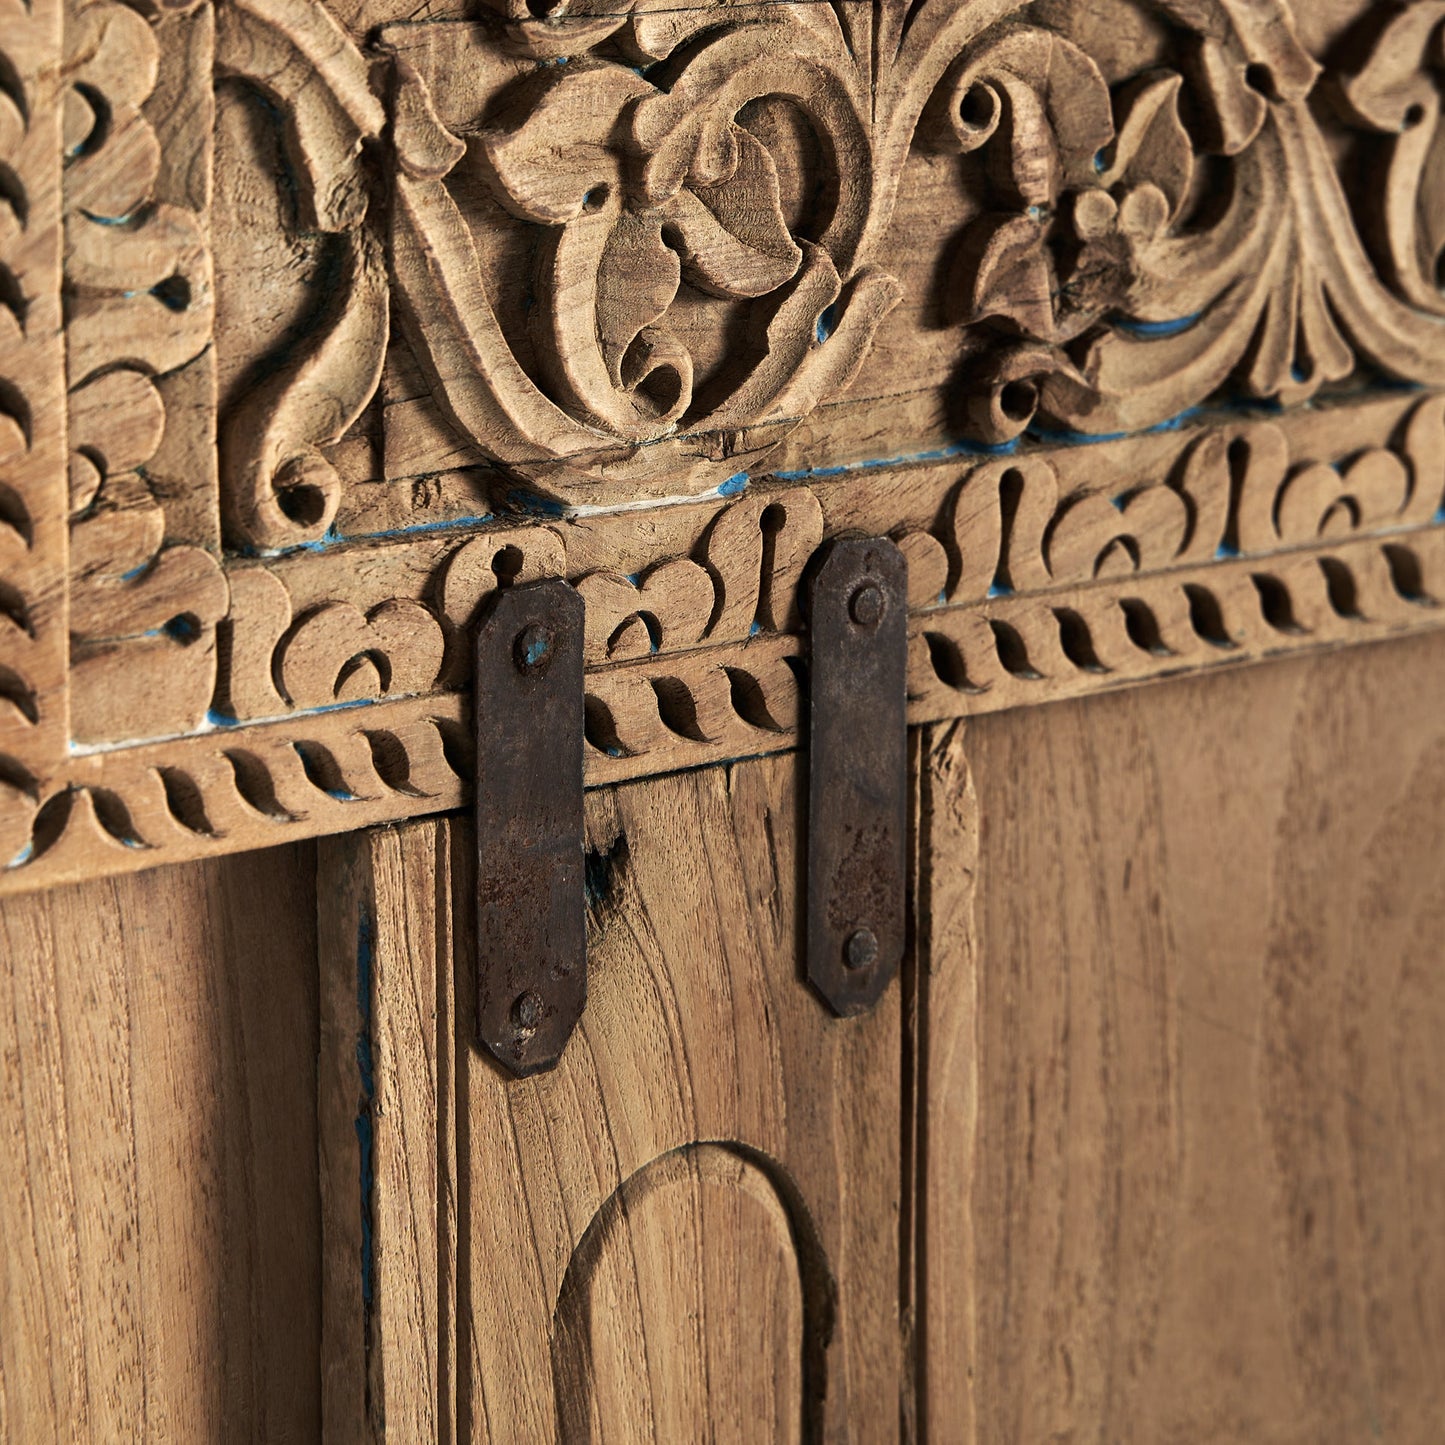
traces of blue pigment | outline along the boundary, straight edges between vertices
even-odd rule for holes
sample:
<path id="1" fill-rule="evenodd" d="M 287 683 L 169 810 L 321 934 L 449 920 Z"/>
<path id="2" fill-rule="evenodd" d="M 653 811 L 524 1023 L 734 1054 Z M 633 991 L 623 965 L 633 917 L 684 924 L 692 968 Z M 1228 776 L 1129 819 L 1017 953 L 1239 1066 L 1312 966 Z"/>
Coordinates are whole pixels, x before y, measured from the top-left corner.
<path id="1" fill-rule="evenodd" d="M 1053 431 L 1037 426 L 1031 427 L 1028 435 L 1037 440 L 1052 444 L 1076 446 L 1090 446 L 1127 440 L 1135 436 L 1155 435 L 1181 430 L 1201 414 L 1203 408 L 1193 407 L 1166 421 L 1140 432 L 1127 432 L 1103 434 L 1093 434 L 1071 431 Z"/>
<path id="2" fill-rule="evenodd" d="M 1166 339 L 1184 334 L 1193 329 L 1205 314 L 1200 312 L 1185 317 L 1159 322 L 1149 322 L 1123 317 L 1114 318 L 1114 324 L 1117 329 L 1139 339 L 1150 340 Z"/>
<path id="3" fill-rule="evenodd" d="M 565 514 L 565 504 L 555 499 L 538 496 L 521 489 L 513 489 L 507 493 L 507 504 L 510 509 L 520 514 L 550 519 L 559 519 Z"/>
<path id="4" fill-rule="evenodd" d="M 718 496 L 723 497 L 730 497 L 739 495 L 744 492 L 749 484 L 749 477 L 747 472 L 740 472 L 727 479 L 718 487 Z"/>
<path id="5" fill-rule="evenodd" d="M 361 1217 L 361 1271 L 363 1304 L 369 1308 L 374 1298 L 374 1249 L 372 1211 L 374 1175 L 372 1107 L 375 1091 L 374 1069 L 370 1031 L 371 1022 L 372 926 L 369 911 L 363 906 L 359 916 L 356 954 L 357 966 L 357 1000 L 359 1023 L 356 1048 L 360 1095 L 355 1127 L 359 1145 L 359 1173 Z"/>
<path id="6" fill-rule="evenodd" d="M 774 473 L 777 480 L 799 481 L 840 476 L 860 471 L 875 470 L 916 463 L 948 460 L 965 457 L 988 457 L 1011 456 L 1019 450 L 1019 441 L 1015 441 L 999 445 L 989 445 L 965 441 L 952 442 L 946 446 L 908 454 L 903 454 L 836 465 Z"/>

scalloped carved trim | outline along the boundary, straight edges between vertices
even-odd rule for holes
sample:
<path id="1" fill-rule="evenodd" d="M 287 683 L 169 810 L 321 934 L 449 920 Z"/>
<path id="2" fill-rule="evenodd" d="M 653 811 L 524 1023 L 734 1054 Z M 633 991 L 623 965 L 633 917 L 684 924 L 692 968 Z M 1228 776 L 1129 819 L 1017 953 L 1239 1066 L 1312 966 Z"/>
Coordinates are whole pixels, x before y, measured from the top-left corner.
<path id="1" fill-rule="evenodd" d="M 65 785 L 46 797 L 0 880 L 0 892 L 456 808 L 470 788 L 464 639 L 489 590 L 544 575 L 568 575 L 588 597 L 586 763 L 589 786 L 796 747 L 805 628 L 798 610 L 804 568 L 821 541 L 889 507 L 932 522 L 896 531 L 910 565 L 910 720 L 919 723 L 1020 707 L 1313 649 L 1371 641 L 1445 625 L 1445 395 L 1375 401 L 1327 414 L 1221 424 L 1089 449 L 1061 448 L 1008 458 L 869 472 L 816 487 L 778 485 L 726 502 L 675 509 L 672 546 L 637 562 L 637 529 L 625 513 L 574 526 L 497 527 L 474 536 L 298 556 L 232 570 L 226 663 L 230 707 L 189 737 L 92 751 L 74 758 Z M 315 606 L 307 589 L 332 582 L 347 552 L 358 599 L 370 574 L 413 576 L 418 594 L 363 608 L 346 597 Z M 598 553 L 638 563 L 631 574 L 588 565 Z"/>

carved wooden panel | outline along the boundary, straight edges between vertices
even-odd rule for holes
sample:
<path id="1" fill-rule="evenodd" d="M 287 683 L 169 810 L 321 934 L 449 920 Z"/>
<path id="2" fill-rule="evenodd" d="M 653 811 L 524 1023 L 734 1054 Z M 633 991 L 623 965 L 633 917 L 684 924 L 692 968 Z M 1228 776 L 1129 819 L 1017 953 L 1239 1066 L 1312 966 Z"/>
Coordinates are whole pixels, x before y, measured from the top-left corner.
<path id="1" fill-rule="evenodd" d="M 595 784 L 793 746 L 804 629 L 797 583 L 821 539 L 856 527 L 897 534 L 911 562 L 912 714 L 919 721 L 1001 710 L 1178 673 L 1434 627 L 1441 618 L 1445 336 L 1441 6 L 1274 0 L 782 0 L 683 8 L 638 0 L 369 0 L 0 0 L 0 891 L 441 811 L 469 790 L 467 628 L 488 591 L 537 576 L 565 574 L 588 599 L 588 777 Z"/>

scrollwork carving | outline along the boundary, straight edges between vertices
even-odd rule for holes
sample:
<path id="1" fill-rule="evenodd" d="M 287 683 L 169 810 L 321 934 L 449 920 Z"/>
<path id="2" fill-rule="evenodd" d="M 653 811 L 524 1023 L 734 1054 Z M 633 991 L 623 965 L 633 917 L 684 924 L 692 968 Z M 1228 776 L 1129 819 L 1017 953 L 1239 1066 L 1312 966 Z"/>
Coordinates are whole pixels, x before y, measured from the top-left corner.
<path id="1" fill-rule="evenodd" d="M 389 311 L 386 271 L 375 229 L 364 225 L 371 197 L 362 147 L 380 134 L 385 115 L 370 87 L 367 61 L 336 20 L 317 0 L 235 0 L 218 11 L 218 71 L 256 86 L 283 111 L 293 172 L 300 180 L 300 225 L 334 236 L 340 256 L 339 277 L 314 339 L 283 358 L 230 408 L 221 431 L 224 512 L 229 536 L 240 545 L 269 550 L 316 540 L 330 529 L 340 498 L 342 480 L 321 449 L 340 440 L 368 404 L 379 383 L 388 335 Z"/>
<path id="2" fill-rule="evenodd" d="M 164 378 L 195 362 L 210 344 L 214 306 L 210 256 L 202 221 L 193 211 L 156 196 L 163 161 L 160 141 L 143 108 L 157 86 L 161 53 L 156 32 L 137 12 L 111 0 L 71 6 L 66 31 L 65 281 L 67 358 L 70 380 L 71 735 L 81 745 L 190 731 L 203 722 L 215 681 L 215 629 L 227 610 L 227 588 L 217 559 L 201 548 L 167 543 L 164 509 L 144 473 L 165 437 L 168 412 L 160 390 Z"/>
<path id="3" fill-rule="evenodd" d="M 469 438 L 545 491 L 597 501 L 705 491 L 727 482 L 757 450 L 745 440 L 749 428 L 799 417 L 847 387 L 899 289 L 886 273 L 853 265 L 866 216 L 870 169 L 866 94 L 839 23 L 819 25 L 810 8 L 783 4 L 707 34 L 688 47 L 636 16 L 626 20 L 639 47 L 666 45 L 667 84 L 601 58 L 529 73 L 503 87 L 483 116 L 448 96 L 443 117 L 438 99 L 478 38 L 468 27 L 447 26 L 418 42 L 412 29 L 387 33 L 399 54 L 393 263 L 410 331 L 448 413 Z M 782 100 L 803 116 L 829 154 L 837 192 L 814 236 L 795 235 L 783 213 L 775 159 L 747 123 L 750 105 Z M 476 239 L 455 193 L 479 173 L 495 206 L 536 232 L 537 258 L 524 334 L 509 334 L 481 271 Z"/>
<path id="4" fill-rule="evenodd" d="M 64 453 L 64 343 L 60 316 L 61 202 L 60 192 L 61 114 L 56 85 L 62 46 L 60 0 L 37 0 L 33 5 L 6 7 L 0 35 L 0 856 L 11 858 L 25 845 L 38 804 L 61 768 L 67 735 Z"/>
<path id="5" fill-rule="evenodd" d="M 1019 706 L 1177 673 L 1442 625 L 1445 398 L 1433 390 L 1445 366 L 1445 3 L 1334 7 L 1329 25 L 1282 0 L 913 0 L 908 4 L 497 0 L 466 20 L 418 20 L 384 0 L 346 9 L 318 0 L 34 0 L 0 37 L 0 856 L 0 889 L 454 806 L 464 798 L 471 628 L 492 590 L 563 574 L 587 600 L 587 777 L 594 784 L 794 746 L 807 647 L 799 584 L 822 541 L 856 529 L 893 535 L 909 560 L 912 716 L 918 720 Z M 1352 48 L 1325 43 L 1349 19 Z"/>

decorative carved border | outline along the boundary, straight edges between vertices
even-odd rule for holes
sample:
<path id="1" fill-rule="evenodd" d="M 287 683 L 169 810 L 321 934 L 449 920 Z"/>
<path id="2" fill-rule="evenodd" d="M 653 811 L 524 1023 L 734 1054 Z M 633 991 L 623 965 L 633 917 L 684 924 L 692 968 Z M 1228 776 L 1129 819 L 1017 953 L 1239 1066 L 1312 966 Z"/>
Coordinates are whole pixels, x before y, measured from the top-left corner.
<path id="1" fill-rule="evenodd" d="M 1169 48 L 1103 56 L 1075 43 L 1048 5 L 922 0 L 899 8 L 805 0 L 696 9 L 498 2 L 496 19 L 401 24 L 376 0 L 341 21 L 316 0 L 30 1 L 0 43 L 0 549 L 0 893 L 456 807 L 477 765 L 468 754 L 468 628 L 492 588 L 564 574 L 586 595 L 588 781 L 595 784 L 793 747 L 805 657 L 802 572 L 823 539 L 853 529 L 891 532 L 911 562 L 911 716 L 923 722 L 1438 626 L 1445 592 L 1445 394 L 1381 385 L 1368 366 L 1413 385 L 1443 374 L 1445 323 L 1434 222 L 1443 5 L 1422 2 L 1371 21 L 1358 74 L 1324 71 L 1301 43 L 1284 0 L 1116 0 Z M 325 279 L 305 326 L 240 371 L 216 340 L 224 296 L 212 252 L 218 86 L 257 96 L 281 129 L 293 236 Z M 918 232 L 918 175 L 962 195 L 966 222 Z M 756 110 L 780 98 L 811 127 L 815 151 L 803 166 Z M 809 232 L 788 187 L 831 176 L 825 223 Z M 1345 143 L 1375 155 L 1385 192 L 1345 179 Z M 901 355 L 918 390 L 890 400 L 882 372 Z M 524 298 L 498 289 L 492 253 L 510 255 Z M 944 298 L 924 324 L 923 269 Z"/>

